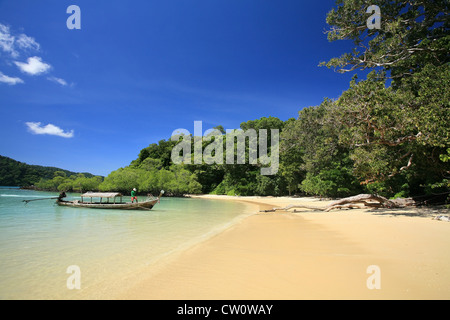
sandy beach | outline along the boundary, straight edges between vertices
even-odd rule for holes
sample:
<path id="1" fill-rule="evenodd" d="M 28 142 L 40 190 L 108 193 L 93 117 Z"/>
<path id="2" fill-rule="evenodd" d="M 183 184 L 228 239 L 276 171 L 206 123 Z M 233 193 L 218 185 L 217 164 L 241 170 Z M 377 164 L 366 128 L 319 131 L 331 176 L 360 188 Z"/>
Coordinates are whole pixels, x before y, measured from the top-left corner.
<path id="1" fill-rule="evenodd" d="M 139 283 L 114 296 L 119 299 L 296 299 L 450 299 L 450 274 L 447 269 L 450 264 L 450 222 L 431 219 L 438 214 L 448 214 L 448 210 L 439 212 L 427 209 L 413 208 L 406 210 L 363 209 L 335 210 L 328 213 L 304 209 L 294 212 L 259 213 L 260 210 L 300 203 L 323 207 L 329 202 L 311 198 L 234 197 L 204 195 L 203 198 L 245 202 L 252 205 L 254 213 L 222 232 L 168 259 L 157 267 L 151 266 L 139 275 Z"/>

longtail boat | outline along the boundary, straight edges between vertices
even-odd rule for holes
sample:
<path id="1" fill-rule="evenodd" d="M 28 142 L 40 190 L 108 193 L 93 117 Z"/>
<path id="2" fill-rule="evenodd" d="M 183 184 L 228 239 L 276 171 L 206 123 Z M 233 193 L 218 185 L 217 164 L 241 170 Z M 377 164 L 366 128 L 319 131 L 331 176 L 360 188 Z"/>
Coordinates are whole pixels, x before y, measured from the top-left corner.
<path id="1" fill-rule="evenodd" d="M 135 202 L 123 202 L 122 200 L 123 194 L 115 192 L 111 193 L 97 193 L 91 192 L 85 193 L 81 195 L 81 200 L 70 200 L 72 201 L 62 200 L 66 197 L 65 193 L 61 193 L 57 199 L 56 204 L 63 206 L 82 208 L 110 209 L 133 210 L 150 210 L 157 204 L 164 193 L 162 189 L 158 197 L 154 197 L 149 194 L 145 201 Z"/>

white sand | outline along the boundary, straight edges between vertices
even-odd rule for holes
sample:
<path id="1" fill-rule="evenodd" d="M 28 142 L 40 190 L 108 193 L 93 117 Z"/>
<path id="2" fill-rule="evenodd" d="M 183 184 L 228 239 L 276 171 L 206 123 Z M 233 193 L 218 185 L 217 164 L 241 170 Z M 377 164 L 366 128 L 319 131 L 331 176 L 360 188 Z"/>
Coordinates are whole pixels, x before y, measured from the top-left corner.
<path id="1" fill-rule="evenodd" d="M 430 216 L 422 216 L 420 209 L 396 210 L 366 210 L 360 209 L 331 211 L 327 213 L 307 210 L 296 212 L 256 213 L 260 210 L 275 207 L 283 207 L 289 204 L 301 203 L 316 206 L 326 206 L 327 202 L 311 198 L 233 197 L 208 195 L 200 197 L 233 201 L 244 201 L 255 205 L 255 214 L 248 217 L 221 233 L 168 260 L 156 268 L 152 265 L 140 275 L 141 280 L 139 284 L 116 295 L 121 299 L 450 299 L 450 222 L 432 220 Z M 371 285 L 381 284 L 381 289 L 368 289 L 368 278 Z M 374 272 L 370 266 L 376 266 L 380 272 Z"/>

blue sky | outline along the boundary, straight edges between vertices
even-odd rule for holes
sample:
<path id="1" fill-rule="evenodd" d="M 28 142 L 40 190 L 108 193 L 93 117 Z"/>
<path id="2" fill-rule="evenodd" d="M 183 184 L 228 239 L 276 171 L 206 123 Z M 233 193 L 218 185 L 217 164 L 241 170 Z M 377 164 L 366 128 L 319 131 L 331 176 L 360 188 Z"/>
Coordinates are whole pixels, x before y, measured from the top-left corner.
<path id="1" fill-rule="evenodd" d="M 286 120 L 297 115 L 302 108 L 320 104 L 324 97 L 337 98 L 349 85 L 351 74 L 339 74 L 317 64 L 348 51 L 352 44 L 347 42 L 328 42 L 325 33 L 327 12 L 333 8 L 334 0 L 309 1 L 295 0 L 162 0 L 129 1 L 99 0 L 92 1 L 5 0 L 0 3 L 0 154 L 26 163 L 58 167 L 74 171 L 106 175 L 136 159 L 141 149 L 162 139 L 169 139 L 174 129 L 183 128 L 193 132 L 194 121 L 202 121 L 204 130 L 220 125 L 227 129 L 239 128 L 241 122 L 271 116 Z M 81 8 L 81 29 L 68 30 L 66 22 L 70 15 L 65 10 L 73 3 Z"/>

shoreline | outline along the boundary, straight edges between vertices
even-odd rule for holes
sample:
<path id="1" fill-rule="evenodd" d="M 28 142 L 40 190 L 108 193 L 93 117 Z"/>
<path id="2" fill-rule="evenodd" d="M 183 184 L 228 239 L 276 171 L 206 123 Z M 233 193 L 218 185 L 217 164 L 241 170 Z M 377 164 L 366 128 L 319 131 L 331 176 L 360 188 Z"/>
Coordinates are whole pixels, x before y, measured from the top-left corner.
<path id="1" fill-rule="evenodd" d="M 448 249 L 450 242 L 450 223 L 431 219 L 433 212 L 421 212 L 421 208 L 388 210 L 358 209 L 333 211 L 325 213 L 305 209 L 299 212 L 260 213 L 256 211 L 276 207 L 281 207 L 298 202 L 324 206 L 328 202 L 313 198 L 218 196 L 213 195 L 193 195 L 192 198 L 238 201 L 253 205 L 255 212 L 232 224 L 227 228 L 165 261 L 157 268 L 149 267 L 136 276 L 139 280 L 133 285 L 116 293 L 115 299 L 210 299 L 284 299 L 288 300 L 307 299 L 450 299 L 450 276 L 447 270 L 450 263 L 450 253 Z M 380 289 L 369 289 L 370 283 L 380 284 Z"/>

